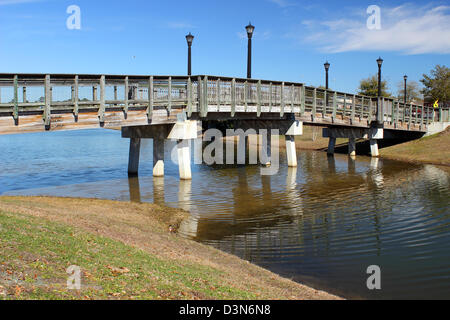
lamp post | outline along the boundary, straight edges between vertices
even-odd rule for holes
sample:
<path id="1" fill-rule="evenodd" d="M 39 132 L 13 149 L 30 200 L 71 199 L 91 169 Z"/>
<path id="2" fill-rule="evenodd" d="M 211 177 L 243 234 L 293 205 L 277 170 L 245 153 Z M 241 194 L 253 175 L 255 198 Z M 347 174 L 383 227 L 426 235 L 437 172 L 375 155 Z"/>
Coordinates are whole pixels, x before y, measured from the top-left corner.
<path id="1" fill-rule="evenodd" d="M 330 63 L 327 61 L 324 65 L 326 73 L 326 83 L 325 87 L 327 91 L 329 88 L 329 79 L 328 74 L 330 66 Z"/>
<path id="2" fill-rule="evenodd" d="M 378 68 L 378 94 L 377 113 L 377 119 L 378 125 L 382 125 L 384 123 L 383 106 L 381 99 L 382 95 L 382 89 L 381 84 L 382 86 L 381 75 L 381 69 L 383 61 L 383 60 L 380 56 L 377 60 Z"/>
<path id="3" fill-rule="evenodd" d="M 250 24 L 246 26 L 246 29 L 248 37 L 248 50 L 247 69 L 247 78 L 251 79 L 251 66 L 252 60 L 251 62 L 252 50 L 252 37 L 255 27 L 249 23 Z"/>
<path id="4" fill-rule="evenodd" d="M 190 32 L 187 36 L 186 34 L 186 38 L 188 46 L 188 76 L 191 76 L 191 49 L 194 38 L 194 37 Z"/>
<path id="5" fill-rule="evenodd" d="M 381 57 L 377 59 L 378 69 L 378 97 L 380 97 L 382 96 L 381 79 L 381 70 L 383 62 L 383 60 Z"/>
<path id="6" fill-rule="evenodd" d="M 325 103 L 327 107 L 328 105 L 328 97 L 329 81 L 329 74 L 328 74 L 330 66 L 330 64 L 328 61 L 324 64 L 326 75 L 325 87 L 326 91 L 326 101 Z"/>
<path id="7" fill-rule="evenodd" d="M 404 77 L 404 102 L 405 106 L 407 102 L 407 80 L 408 76 L 406 74 Z"/>

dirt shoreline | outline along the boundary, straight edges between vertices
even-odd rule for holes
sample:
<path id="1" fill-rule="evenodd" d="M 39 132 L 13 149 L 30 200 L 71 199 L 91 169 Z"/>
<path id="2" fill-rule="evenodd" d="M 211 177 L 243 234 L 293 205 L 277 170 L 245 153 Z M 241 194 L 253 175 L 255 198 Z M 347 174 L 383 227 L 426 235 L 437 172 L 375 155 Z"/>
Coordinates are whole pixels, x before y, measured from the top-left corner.
<path id="1" fill-rule="evenodd" d="M 182 238 L 169 231 L 169 226 L 178 228 L 188 214 L 182 210 L 145 203 L 140 204 L 105 200 L 43 197 L 11 197 L 1 196 L 0 201 L 0 217 L 5 221 L 16 219 L 27 219 L 24 225 L 38 228 L 31 233 L 37 242 L 39 229 L 52 230 L 53 223 L 74 228 L 70 233 L 80 232 L 97 236 L 119 242 L 135 250 L 140 250 L 149 257 L 153 257 L 171 266 L 178 266 L 181 271 L 176 272 L 178 278 L 168 278 L 171 285 L 177 289 L 169 290 L 164 297 L 159 291 L 156 298 L 176 299 L 180 298 L 177 294 L 183 294 L 182 299 L 280 299 L 284 300 L 293 299 L 305 300 L 324 299 L 341 299 L 334 295 L 291 281 L 241 259 L 206 245 Z M 18 278 L 23 277 L 37 261 L 48 261 L 52 266 L 52 256 L 40 256 L 32 258 L 33 263 L 14 259 L 0 261 L 0 289 L 17 293 L 17 287 L 8 289 L 8 282 L 5 277 L 9 274 Z M 197 292 L 190 284 L 191 278 L 185 279 L 183 275 L 193 268 L 207 269 L 212 278 L 204 279 L 203 271 L 199 274 L 194 272 L 195 284 L 215 282 L 213 287 L 224 288 L 219 292 L 215 289 L 205 288 Z M 109 293 L 106 298 L 117 298 L 128 299 L 131 297 L 120 293 L 132 291 L 134 287 L 121 290 L 118 283 L 119 293 Z M 8 235 L 4 235 L 0 239 L 0 246 L 7 248 L 15 245 L 2 239 L 8 239 Z M 105 292 L 96 292 L 90 299 L 104 298 Z M 118 267 L 132 270 L 135 265 L 115 266 L 115 270 L 123 270 Z M 103 265 L 97 266 L 87 274 L 93 273 L 99 267 L 103 273 L 108 272 Z M 55 264 L 54 270 L 64 271 L 63 266 Z M 99 281 L 90 283 L 93 288 L 100 286 Z M 68 294 L 60 289 L 62 299 Z M 27 292 L 24 280 L 22 291 Z M 20 257 L 30 254 L 22 251 Z M 61 248 L 64 251 L 72 246 L 66 246 Z M 0 233 L 6 232 L 5 228 L 0 228 Z M 19 233 L 15 235 L 19 240 L 22 235 Z M 59 242 L 59 235 L 52 243 Z M 65 282 L 65 278 L 53 281 Z M 145 285 L 137 282 L 134 286 Z M 153 285 L 161 285 L 157 280 Z M 46 244 L 39 244 L 39 249 Z M 99 243 L 105 240 L 94 240 Z M 127 258 L 122 263 L 127 264 Z M 146 277 L 145 273 L 140 277 Z M 96 279 L 95 275 L 90 277 Z"/>

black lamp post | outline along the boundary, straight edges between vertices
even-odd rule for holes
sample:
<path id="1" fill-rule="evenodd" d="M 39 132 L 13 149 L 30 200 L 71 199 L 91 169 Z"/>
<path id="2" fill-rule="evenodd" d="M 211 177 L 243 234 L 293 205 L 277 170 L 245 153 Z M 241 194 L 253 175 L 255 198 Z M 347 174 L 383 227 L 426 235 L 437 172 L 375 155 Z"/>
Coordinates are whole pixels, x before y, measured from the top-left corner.
<path id="1" fill-rule="evenodd" d="M 194 36 L 189 33 L 186 37 L 187 42 L 188 46 L 188 76 L 191 76 L 191 49 L 194 38 Z"/>
<path id="2" fill-rule="evenodd" d="M 405 106 L 407 102 L 407 80 L 408 76 L 406 74 L 404 77 L 404 102 Z"/>
<path id="3" fill-rule="evenodd" d="M 325 87 L 327 91 L 329 88 L 329 79 L 328 74 L 330 66 L 330 63 L 327 61 L 324 65 L 326 73 L 326 85 Z"/>
<path id="4" fill-rule="evenodd" d="M 330 64 L 328 61 L 324 64 L 326 75 L 325 88 L 327 92 L 329 88 L 329 76 L 328 74 L 330 66 Z M 326 101 L 325 103 L 327 107 L 328 105 L 328 93 L 326 93 Z"/>
<path id="5" fill-rule="evenodd" d="M 383 104 L 381 100 L 382 94 L 382 89 L 381 84 L 382 86 L 381 77 L 381 69 L 383 61 L 381 57 L 377 59 L 378 69 L 378 92 L 377 111 L 377 126 L 383 125 L 384 121 L 384 115 Z"/>
<path id="6" fill-rule="evenodd" d="M 246 29 L 248 37 L 248 50 L 247 69 L 247 78 L 251 79 L 251 68 L 252 60 L 251 62 L 252 50 L 252 37 L 255 27 L 249 23 L 250 24 L 246 26 Z"/>
<path id="7" fill-rule="evenodd" d="M 381 57 L 377 59 L 378 69 L 378 97 L 380 97 L 382 96 L 381 79 L 381 68 L 383 63 L 383 59 Z"/>

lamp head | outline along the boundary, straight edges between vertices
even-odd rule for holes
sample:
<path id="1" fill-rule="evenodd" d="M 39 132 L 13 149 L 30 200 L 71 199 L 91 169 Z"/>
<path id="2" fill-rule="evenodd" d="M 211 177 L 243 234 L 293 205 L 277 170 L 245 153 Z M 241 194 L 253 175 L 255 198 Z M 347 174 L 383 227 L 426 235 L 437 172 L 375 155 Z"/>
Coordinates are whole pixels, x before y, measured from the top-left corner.
<path id="1" fill-rule="evenodd" d="M 249 25 L 246 26 L 246 28 L 247 34 L 249 39 L 251 39 L 255 28 L 250 22 Z"/>
<path id="2" fill-rule="evenodd" d="M 193 42 L 194 38 L 194 37 L 190 32 L 187 36 L 186 34 L 186 38 L 188 46 L 191 46 Z"/>
<path id="3" fill-rule="evenodd" d="M 379 67 L 381 67 L 383 63 L 384 60 L 380 57 L 377 59 L 377 63 Z"/>

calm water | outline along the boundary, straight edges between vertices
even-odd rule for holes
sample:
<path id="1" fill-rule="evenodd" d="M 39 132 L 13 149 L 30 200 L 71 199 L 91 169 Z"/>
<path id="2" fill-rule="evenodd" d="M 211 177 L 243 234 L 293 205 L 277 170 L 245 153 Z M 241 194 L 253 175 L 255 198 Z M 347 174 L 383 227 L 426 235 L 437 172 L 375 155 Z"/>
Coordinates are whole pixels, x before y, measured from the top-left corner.
<path id="1" fill-rule="evenodd" d="M 351 298 L 450 298 L 450 169 L 428 165 L 417 165 L 359 157 L 355 161 L 342 154 L 329 158 L 325 153 L 298 151 L 299 165 L 297 169 L 287 168 L 282 154 L 279 174 L 272 176 L 260 176 L 258 166 L 236 167 L 210 167 L 203 165 L 193 165 L 193 181 L 178 181 L 178 166 L 167 160 L 165 178 L 153 179 L 151 140 L 145 141 L 142 150 L 140 179 L 127 179 L 128 141 L 121 139 L 119 132 L 103 130 L 88 130 L 75 132 L 29 134 L 10 136 L 0 136 L 0 195 L 43 195 L 102 198 L 106 199 L 154 202 L 189 210 L 192 217 L 182 225 L 181 232 L 183 236 L 220 248 L 292 279 Z M 368 265 L 379 265 L 382 273 L 382 291 L 369 291 L 366 286 Z M 168 144 L 166 158 L 170 158 Z"/>

